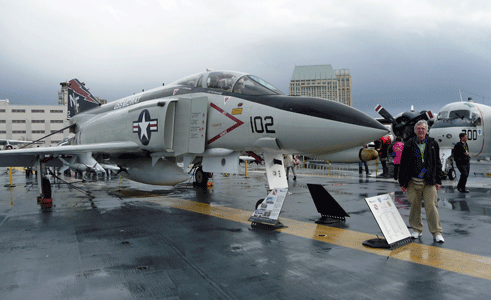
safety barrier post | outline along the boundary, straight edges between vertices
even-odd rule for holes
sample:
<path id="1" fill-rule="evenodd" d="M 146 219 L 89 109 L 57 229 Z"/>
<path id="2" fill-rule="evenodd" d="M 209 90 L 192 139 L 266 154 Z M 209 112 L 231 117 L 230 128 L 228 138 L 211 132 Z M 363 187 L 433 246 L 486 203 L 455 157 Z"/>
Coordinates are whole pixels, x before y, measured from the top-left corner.
<path id="1" fill-rule="evenodd" d="M 247 160 L 244 160 L 245 164 L 245 178 L 248 178 L 248 175 L 247 170 L 248 164 Z"/>
<path id="2" fill-rule="evenodd" d="M 12 173 L 12 169 L 14 168 L 10 167 L 9 168 L 10 184 L 3 185 L 6 187 L 15 187 L 14 183 L 13 185 Z"/>

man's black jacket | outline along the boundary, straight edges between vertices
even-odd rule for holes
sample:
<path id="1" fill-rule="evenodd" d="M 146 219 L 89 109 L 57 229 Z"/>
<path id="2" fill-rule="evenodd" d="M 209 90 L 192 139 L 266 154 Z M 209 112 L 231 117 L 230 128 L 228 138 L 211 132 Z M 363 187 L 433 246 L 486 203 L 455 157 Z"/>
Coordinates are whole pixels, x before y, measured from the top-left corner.
<path id="1" fill-rule="evenodd" d="M 410 180 L 414 177 L 419 177 L 419 176 L 425 168 L 427 170 L 423 172 L 422 177 L 427 185 L 441 184 L 443 175 L 442 166 L 440 159 L 439 145 L 433 138 L 426 136 L 425 141 L 426 145 L 423 158 L 424 158 L 424 163 L 421 157 L 420 150 L 417 144 L 416 138 L 411 139 L 404 144 L 404 146 L 401 158 L 399 182 L 400 186 L 407 188 Z"/>
<path id="2" fill-rule="evenodd" d="M 454 146 L 453 151 L 453 153 L 454 159 L 457 165 L 468 165 L 470 160 L 470 157 L 467 152 L 465 147 L 468 147 L 467 143 L 459 142 Z"/>

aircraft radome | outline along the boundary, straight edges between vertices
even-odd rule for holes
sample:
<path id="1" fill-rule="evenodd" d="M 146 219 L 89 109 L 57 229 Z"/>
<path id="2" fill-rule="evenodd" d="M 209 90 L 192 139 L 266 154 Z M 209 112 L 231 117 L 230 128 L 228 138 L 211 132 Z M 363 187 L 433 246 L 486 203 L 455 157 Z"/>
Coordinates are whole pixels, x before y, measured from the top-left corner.
<path id="1" fill-rule="evenodd" d="M 392 143 L 395 143 L 395 137 L 400 136 L 405 142 L 414 135 L 413 129 L 416 122 L 423 119 L 428 121 L 430 125 L 433 124 L 434 118 L 431 111 L 423 111 L 417 112 L 411 105 L 411 110 L 400 113 L 394 117 L 379 104 L 375 107 L 375 111 L 379 113 L 383 118 L 377 120 L 387 128 L 390 132 L 385 135 L 390 137 Z M 331 162 L 343 162 L 347 163 L 374 160 L 378 158 L 378 153 L 374 148 L 374 143 L 369 143 L 367 149 L 359 146 L 338 152 L 315 157 L 317 158 L 330 161 Z M 390 153 L 392 150 L 390 146 Z"/>
<path id="2" fill-rule="evenodd" d="M 448 175 L 451 179 L 455 178 L 455 171 L 453 167 L 453 160 L 449 159 L 452 154 L 452 150 L 456 143 L 460 141 L 459 136 L 460 133 L 466 133 L 468 137 L 469 154 L 472 160 L 483 159 L 489 160 L 491 156 L 491 139 L 488 138 L 491 134 L 491 107 L 483 104 L 476 103 L 469 97 L 467 102 L 463 101 L 451 103 L 444 106 L 437 115 L 436 120 L 430 129 L 429 136 L 433 137 L 439 143 L 441 155 L 442 165 Z"/>
<path id="3" fill-rule="evenodd" d="M 173 83 L 124 98 L 101 106 L 90 92 L 76 79 L 69 81 L 68 116 L 70 120 L 70 131 L 75 134 L 69 145 L 56 147 L 0 151 L 0 166 L 28 166 L 45 164 L 60 167 L 64 164 L 57 158 L 63 155 L 76 156 L 77 160 L 65 160 L 64 165 L 80 166 L 85 165 L 96 170 L 104 169 L 100 164 L 103 158 L 110 161 L 110 165 L 118 166 L 121 175 L 135 181 L 159 185 L 173 185 L 191 178 L 176 162 L 182 160 L 185 166 L 194 165 L 196 180 L 200 183 L 206 182 L 208 172 L 238 173 L 239 153 L 247 151 L 264 154 L 269 188 L 289 188 L 284 172 L 282 154 L 299 154 L 313 156 L 340 151 L 367 143 L 387 133 L 387 129 L 374 119 L 359 110 L 330 100 L 308 97 L 287 96 L 261 78 L 249 74 L 231 71 L 207 71 L 184 78 Z"/>

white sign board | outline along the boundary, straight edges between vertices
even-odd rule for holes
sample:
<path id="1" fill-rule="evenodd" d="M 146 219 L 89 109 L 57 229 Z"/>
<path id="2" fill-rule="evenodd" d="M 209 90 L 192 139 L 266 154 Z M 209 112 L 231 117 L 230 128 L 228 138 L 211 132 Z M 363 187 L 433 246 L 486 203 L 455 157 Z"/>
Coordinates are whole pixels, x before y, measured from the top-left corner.
<path id="1" fill-rule="evenodd" d="M 405 223 L 397 209 L 389 193 L 384 195 L 374 196 L 376 197 L 365 198 L 366 201 L 380 228 L 389 245 L 410 237 L 410 233 Z"/>
<path id="2" fill-rule="evenodd" d="M 288 189 L 274 188 L 270 193 L 263 201 L 255 211 L 249 219 L 249 221 L 268 224 L 276 224 L 287 193 Z"/>

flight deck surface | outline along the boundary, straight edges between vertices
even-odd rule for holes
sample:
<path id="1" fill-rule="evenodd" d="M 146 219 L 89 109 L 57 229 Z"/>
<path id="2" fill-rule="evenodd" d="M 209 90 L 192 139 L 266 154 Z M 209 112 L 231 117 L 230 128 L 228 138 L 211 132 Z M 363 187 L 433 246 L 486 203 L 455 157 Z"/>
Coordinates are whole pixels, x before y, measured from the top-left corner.
<path id="1" fill-rule="evenodd" d="M 36 203 L 38 191 L 34 178 L 26 178 L 21 170 L 13 174 L 14 188 L 2 186 L 9 183 L 9 176 L 3 172 L 0 178 L 3 191 L 0 195 L 0 278 L 0 299 L 320 299 L 487 299 L 491 280 L 491 178 L 485 175 L 491 170 L 491 164 L 471 164 L 471 173 L 467 187 L 471 193 L 465 194 L 456 191 L 456 181 L 445 181 L 438 195 L 438 205 L 445 243 L 434 243 L 428 229 L 423 209 L 424 232 L 421 239 L 394 250 L 369 248 L 362 245 L 363 241 L 383 235 L 364 199 L 381 194 L 395 192 L 395 204 L 407 225 L 410 205 L 393 178 L 376 178 L 373 165 L 371 176 L 359 175 L 357 164 L 336 164 L 316 169 L 298 169 L 296 183 L 290 178 L 290 188 L 279 220 L 287 227 L 276 230 L 254 229 L 248 220 L 258 199 L 266 197 L 266 181 L 264 169 L 260 167 L 248 168 L 248 178 L 215 174 L 212 188 L 198 188 L 186 183 L 171 187 L 154 186 L 116 179 L 74 184 L 80 188 L 90 192 L 90 196 L 65 184 L 52 182 L 54 207 L 42 210 Z M 307 187 L 307 183 L 322 184 L 350 216 L 343 222 L 327 226 L 313 223 L 319 216 Z M 71 181 L 80 180 L 62 177 Z"/>

